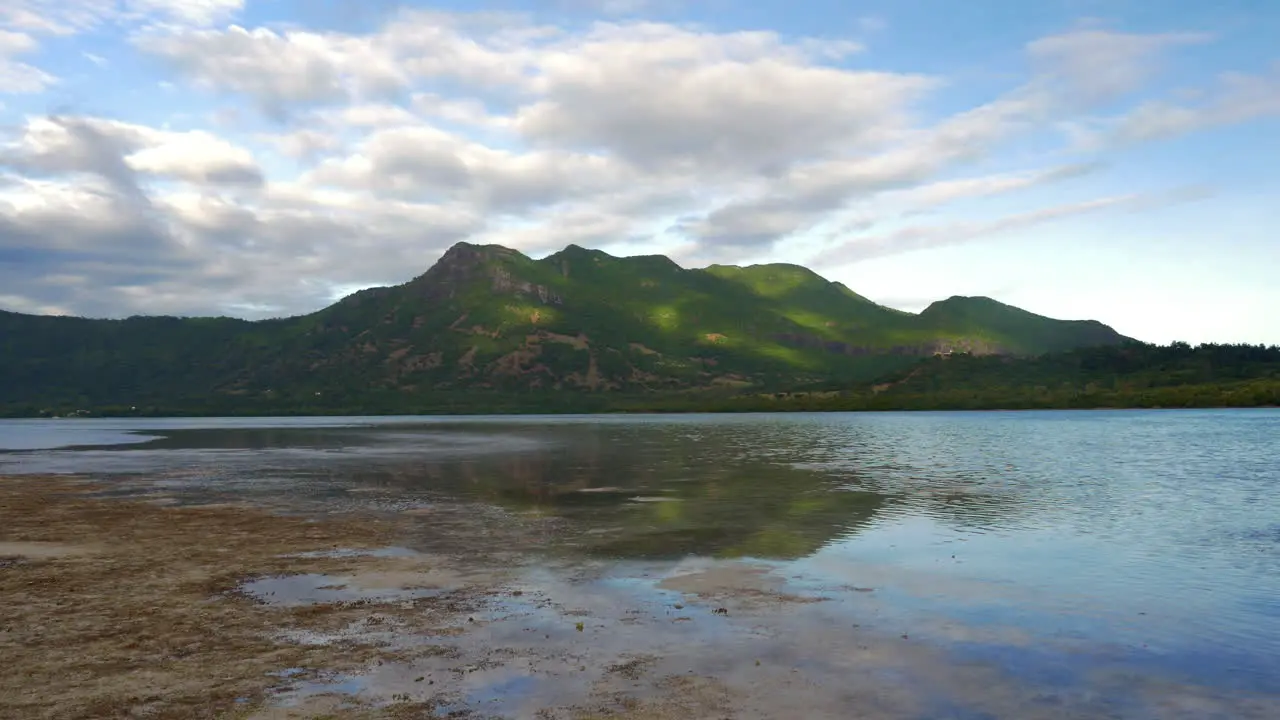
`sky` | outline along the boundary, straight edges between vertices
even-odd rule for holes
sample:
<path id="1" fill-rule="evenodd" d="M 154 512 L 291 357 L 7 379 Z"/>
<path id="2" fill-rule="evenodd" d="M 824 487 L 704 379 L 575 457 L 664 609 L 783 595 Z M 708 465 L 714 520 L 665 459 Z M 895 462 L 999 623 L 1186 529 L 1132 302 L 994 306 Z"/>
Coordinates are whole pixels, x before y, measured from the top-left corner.
<path id="1" fill-rule="evenodd" d="M 278 316 L 312 312 L 359 288 L 407 282 L 458 241 L 501 244 L 540 257 L 574 243 L 621 255 L 665 253 L 687 267 L 774 262 L 802 264 L 878 302 L 914 312 L 951 295 L 984 295 L 1054 318 L 1097 319 L 1144 341 L 1280 343 L 1280 3 L 1269 0 L 791 0 L 495 0 L 489 3 L 332 0 L 3 0 L 0 4 L 0 309 L 111 318 L 139 314 Z"/>

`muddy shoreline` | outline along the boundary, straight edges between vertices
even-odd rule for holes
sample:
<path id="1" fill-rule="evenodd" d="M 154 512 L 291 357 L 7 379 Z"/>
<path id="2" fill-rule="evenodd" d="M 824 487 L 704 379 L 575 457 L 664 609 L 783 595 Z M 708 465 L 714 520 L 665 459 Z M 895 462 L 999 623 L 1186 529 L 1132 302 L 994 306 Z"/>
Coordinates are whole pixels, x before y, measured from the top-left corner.
<path id="1" fill-rule="evenodd" d="M 0 718 L 191 717 L 247 717 L 266 704 L 269 688 L 280 684 L 282 668 L 302 668 L 305 674 L 353 669 L 383 656 L 380 648 L 356 642 L 316 646 L 278 641 L 282 630 L 325 631 L 370 611 L 359 603 L 342 602 L 292 607 L 273 607 L 236 591 L 246 578 L 304 573 L 330 573 L 375 568 L 383 559 L 298 555 L 336 548 L 375 548 L 397 533 L 394 522 L 373 517 L 312 520 L 235 507 L 169 507 L 144 501 L 103 500 L 86 496 L 99 487 L 83 480 L 23 476 L 0 479 L 0 609 Z M 420 614 L 427 622 L 469 609 L 473 595 L 491 589 L 459 587 L 440 597 Z M 425 709 L 423 702 L 387 709 L 388 716 Z"/>
<path id="2" fill-rule="evenodd" d="M 538 720 L 844 717 L 887 720 L 928 717 L 1055 718 L 1144 717 L 1133 708 L 1160 709 L 1161 717 L 1280 717 L 1280 697 L 1223 690 L 1184 680 L 1089 664 L 1087 684 L 1020 676 L 1017 657 L 1073 662 L 1070 639 L 1056 646 L 1013 627 L 919 618 L 908 627 L 892 608 L 905 591 L 943 593 L 953 600 L 1014 597 L 1005 589 L 858 566 L 818 567 L 823 581 L 813 584 L 786 564 L 690 555 L 681 560 L 649 561 L 549 555 L 536 549 L 535 537 L 550 531 L 543 520 L 463 502 L 409 503 L 391 512 L 317 506 L 309 513 L 232 503 L 185 505 L 158 481 L 91 480 L 80 476 L 0 476 L 0 719 L 124 718 L 270 720 L 293 718 L 527 718 Z M 995 659 L 954 654 L 957 647 L 992 648 Z"/>
<path id="3" fill-rule="evenodd" d="M 645 677 L 650 690 L 642 700 L 624 691 L 648 672 L 655 658 L 624 655 L 602 666 L 561 648 L 528 654 L 488 638 L 488 622 L 513 615 L 503 600 L 525 603 L 554 617 L 557 639 L 585 643 L 599 625 L 590 612 L 559 608 L 512 585 L 505 568 L 396 548 L 413 521 L 420 539 L 421 518 L 352 513 L 320 518 L 280 515 L 241 505 L 179 506 L 164 497 L 121 499 L 98 496 L 104 485 L 83 478 L 18 476 L 0 480 L 0 718 L 235 718 L 240 719 L 489 717 L 489 713 L 463 703 L 467 675 L 514 663 L 543 673 L 577 672 L 597 680 L 575 680 L 578 703 L 516 710 L 516 715 L 544 718 L 648 718 L 725 716 L 725 690 L 713 679 L 690 674 Z M 355 690 L 339 681 L 385 671 L 406 675 L 387 690 Z M 457 531 L 457 524 L 443 523 L 442 532 Z"/>

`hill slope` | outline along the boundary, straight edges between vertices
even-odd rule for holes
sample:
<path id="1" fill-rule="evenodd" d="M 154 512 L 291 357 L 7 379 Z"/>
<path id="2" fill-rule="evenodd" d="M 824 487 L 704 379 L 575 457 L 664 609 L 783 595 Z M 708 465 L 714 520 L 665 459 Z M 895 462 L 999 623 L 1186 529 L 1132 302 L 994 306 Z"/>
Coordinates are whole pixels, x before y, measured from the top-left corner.
<path id="1" fill-rule="evenodd" d="M 1126 339 L 1101 323 L 1052 320 L 983 298 L 951 298 L 916 315 L 881 306 L 794 264 L 684 269 L 661 256 L 621 258 L 575 246 L 536 261 L 506 247 L 455 245 L 426 273 L 402 285 L 360 291 L 314 314 L 256 323 L 224 318 L 93 320 L 0 313 L 0 401 L 7 405 L 179 405 L 203 401 L 230 408 L 265 403 L 428 409 L 437 399 L 488 390 L 493 394 L 640 393 L 722 387 L 773 389 L 842 385 L 864 381 L 933 354 L 1024 355 L 1122 342 Z"/>

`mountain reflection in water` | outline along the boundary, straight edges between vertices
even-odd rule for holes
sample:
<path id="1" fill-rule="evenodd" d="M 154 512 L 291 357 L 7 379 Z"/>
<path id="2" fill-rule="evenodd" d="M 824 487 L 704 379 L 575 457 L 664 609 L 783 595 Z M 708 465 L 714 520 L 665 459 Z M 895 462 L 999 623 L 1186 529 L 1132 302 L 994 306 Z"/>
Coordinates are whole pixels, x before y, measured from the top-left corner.
<path id="1" fill-rule="evenodd" d="M 113 479 L 112 494 L 160 494 L 177 503 L 245 501 L 287 512 L 316 513 L 367 510 L 408 516 L 420 531 L 397 544 L 466 556 L 499 552 L 527 563 L 598 568 L 599 576 L 637 581 L 736 558 L 765 561 L 790 585 L 785 592 L 811 591 L 835 599 L 810 613 L 875 613 L 881 621 L 934 630 L 934 640 L 970 657 L 1050 676 L 1077 662 L 1083 678 L 1097 663 L 1163 680 L 1204 683 L 1230 691 L 1280 693 L 1280 531 L 1280 468 L 1273 458 L 1280 411 L 950 413 L 748 416 L 497 418 L 369 418 L 34 422 L 2 424 L 17 440 L 0 455 L 0 472 L 88 472 Z M 995 636 L 1025 639 L 1016 644 L 974 643 Z M 117 446 L 130 430 L 151 436 Z"/>

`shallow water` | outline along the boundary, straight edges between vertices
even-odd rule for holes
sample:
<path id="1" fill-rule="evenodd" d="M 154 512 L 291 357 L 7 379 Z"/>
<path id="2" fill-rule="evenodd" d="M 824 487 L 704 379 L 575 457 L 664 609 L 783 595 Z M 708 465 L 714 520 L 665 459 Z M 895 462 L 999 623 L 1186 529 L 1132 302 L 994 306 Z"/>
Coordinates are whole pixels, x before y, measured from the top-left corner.
<path id="1" fill-rule="evenodd" d="M 84 472 L 113 477 L 119 494 L 159 493 L 174 503 L 249 502 L 291 512 L 382 511 L 421 517 L 422 534 L 393 543 L 431 552 L 475 550 L 475 534 L 457 533 L 457 547 L 441 547 L 439 525 L 466 519 L 485 528 L 497 550 L 516 556 L 530 594 L 607 616 L 609 607 L 636 607 L 648 620 L 619 625 L 596 641 L 594 657 L 628 648 L 747 683 L 754 664 L 725 663 L 724 657 L 790 664 L 820 684 L 854 686 L 843 658 L 861 646 L 885 659 L 873 684 L 890 717 L 1245 717 L 1280 710 L 1280 410 L 605 417 L 0 421 L 0 473 Z M 743 567 L 768 570 L 770 593 L 825 600 L 755 608 L 752 622 L 698 615 L 670 630 L 681 577 Z M 514 661 L 471 679 L 476 699 L 542 702 L 549 684 L 572 689 L 575 661 L 556 671 L 526 672 Z M 493 618 L 489 634 L 513 646 L 545 611 L 515 603 Z M 390 667 L 352 687 L 387 684 L 423 669 Z M 578 634 L 534 633 L 524 643 L 545 649 L 574 641 Z M 302 599 L 332 591 L 321 578 L 300 578 L 291 588 Z M 896 706 L 891 687 L 934 687 Z M 789 700 L 839 706 L 839 696 L 807 693 Z M 701 652 L 683 649 L 691 638 L 701 640 Z"/>

